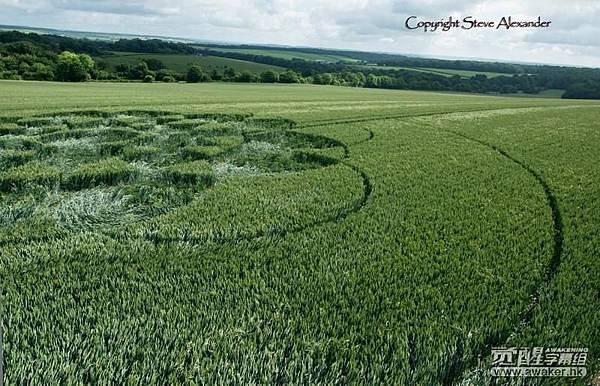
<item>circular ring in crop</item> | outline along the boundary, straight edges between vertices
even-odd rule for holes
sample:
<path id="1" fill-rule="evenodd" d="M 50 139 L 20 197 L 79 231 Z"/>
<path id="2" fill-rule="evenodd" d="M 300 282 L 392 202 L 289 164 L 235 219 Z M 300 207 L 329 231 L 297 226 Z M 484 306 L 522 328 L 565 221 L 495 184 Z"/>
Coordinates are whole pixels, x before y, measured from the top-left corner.
<path id="1" fill-rule="evenodd" d="M 128 237 L 131 233 L 157 239 L 183 239 L 195 237 L 201 240 L 224 240 L 278 233 L 331 218 L 351 209 L 362 194 L 363 183 L 355 171 L 342 164 L 328 151 L 344 145 L 332 139 L 290 131 L 290 122 L 282 119 L 258 119 L 235 115 L 186 114 L 135 111 L 118 113 L 90 112 L 24 117 L 7 124 L 0 135 L 0 193 L 3 198 L 0 208 L 1 226 L 40 225 L 39 232 L 31 232 L 31 239 L 75 231 L 96 231 Z"/>

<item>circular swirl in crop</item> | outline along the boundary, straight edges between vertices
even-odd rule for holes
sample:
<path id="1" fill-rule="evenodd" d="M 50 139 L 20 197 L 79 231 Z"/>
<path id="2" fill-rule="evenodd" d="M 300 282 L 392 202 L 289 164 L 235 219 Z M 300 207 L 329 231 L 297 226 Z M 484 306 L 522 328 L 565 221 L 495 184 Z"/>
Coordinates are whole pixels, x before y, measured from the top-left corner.
<path id="1" fill-rule="evenodd" d="M 0 205 L 0 227 L 29 227 L 32 238 L 45 237 L 72 231 L 99 231 L 122 235 L 128 232 L 155 238 L 158 233 L 181 239 L 194 232 L 194 226 L 179 220 L 190 217 L 207 232 L 200 232 L 202 239 L 235 238 L 242 234 L 260 235 L 290 224 L 318 221 L 331 214 L 325 207 L 335 208 L 335 214 L 355 204 L 354 190 L 349 188 L 350 198 L 341 193 L 339 207 L 319 200 L 319 194 L 338 194 L 337 182 L 348 185 L 349 181 L 335 181 L 339 171 L 332 169 L 338 160 L 326 151 L 342 145 L 332 139 L 290 131 L 290 122 L 282 119 L 255 119 L 243 116 L 189 114 L 185 115 L 165 112 L 138 112 L 112 113 L 90 112 L 48 116 L 26 117 L 0 125 L 0 193 L 3 199 Z M 248 220 L 248 216 L 261 219 L 265 225 L 252 232 L 236 227 Z M 359 178 L 347 176 L 357 188 L 361 187 Z M 269 208 L 276 200 L 278 206 L 274 212 Z M 309 216 L 302 212 L 302 207 L 311 209 Z M 10 240 L 10 232 L 5 230 L 3 238 Z M 167 221 L 165 216 L 180 216 Z"/>

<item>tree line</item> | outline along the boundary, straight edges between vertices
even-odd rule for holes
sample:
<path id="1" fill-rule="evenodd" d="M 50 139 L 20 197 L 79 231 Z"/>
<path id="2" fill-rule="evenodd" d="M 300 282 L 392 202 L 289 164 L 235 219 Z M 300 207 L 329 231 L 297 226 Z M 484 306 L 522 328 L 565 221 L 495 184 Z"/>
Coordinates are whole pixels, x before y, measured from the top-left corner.
<path id="1" fill-rule="evenodd" d="M 534 94 L 547 89 L 565 89 L 564 98 L 600 99 L 600 69 L 549 66 L 539 66 L 413 58 L 385 54 L 314 50 L 331 54 L 352 56 L 359 60 L 379 60 L 379 66 L 362 66 L 341 62 L 321 62 L 246 53 L 218 51 L 220 46 L 197 48 L 187 44 L 171 42 L 155 39 L 126 39 L 110 42 L 8 31 L 0 33 L 0 79 L 49 80 L 74 82 L 92 80 L 167 82 L 183 81 L 192 82 L 222 81 L 229 82 L 306 83 L 355 87 L 465 92 L 472 93 L 525 93 Z M 240 72 L 230 67 L 220 71 L 216 69 L 205 69 L 197 65 L 191 66 L 183 73 L 167 68 L 159 59 L 146 58 L 135 64 L 120 64 L 112 66 L 102 61 L 96 61 L 91 57 L 105 54 L 111 51 L 124 51 L 128 52 L 219 56 L 284 67 L 282 72 L 268 71 L 258 74 L 247 71 Z M 491 77 L 481 74 L 471 77 L 449 76 L 428 72 L 388 68 L 383 64 L 425 66 L 436 68 L 445 62 L 445 68 L 467 69 L 475 72 L 477 67 L 489 71 L 513 71 L 503 76 Z"/>

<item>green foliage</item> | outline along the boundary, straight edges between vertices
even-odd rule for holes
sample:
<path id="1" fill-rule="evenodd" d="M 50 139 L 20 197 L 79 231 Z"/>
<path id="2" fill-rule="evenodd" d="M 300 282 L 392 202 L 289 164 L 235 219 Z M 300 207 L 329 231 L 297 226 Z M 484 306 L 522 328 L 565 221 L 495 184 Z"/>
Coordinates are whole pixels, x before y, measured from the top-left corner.
<path id="1" fill-rule="evenodd" d="M 128 68 L 128 75 L 127 73 L 128 78 L 132 79 L 145 80 L 145 77 L 153 74 L 149 69 L 147 63 L 144 61 L 140 61 L 134 66 L 130 68 Z"/>
<path id="2" fill-rule="evenodd" d="M 23 79 L 31 80 L 46 81 L 50 81 L 55 79 L 55 75 L 53 70 L 51 66 L 42 63 L 36 62 L 22 75 Z"/>
<path id="3" fill-rule="evenodd" d="M 5 135 L 13 135 L 24 134 L 25 132 L 25 128 L 13 123 L 0 123 L 0 136 Z"/>
<path id="4" fill-rule="evenodd" d="M 268 71 L 262 72 L 260 76 L 260 81 L 263 83 L 275 83 L 279 81 L 279 76 L 276 72 L 269 70 Z"/>
<path id="5" fill-rule="evenodd" d="M 230 67 L 226 67 L 223 74 L 223 80 L 230 81 L 232 81 L 236 79 L 237 78 L 237 74 L 234 68 Z"/>
<path id="6" fill-rule="evenodd" d="M 84 164 L 78 167 L 67 177 L 66 182 L 67 186 L 71 189 L 79 189 L 93 187 L 101 184 L 114 185 L 128 179 L 134 174 L 135 170 L 129 163 L 116 158 L 107 158 L 95 162 Z"/>
<path id="7" fill-rule="evenodd" d="M 487 384 L 504 381 L 486 378 L 489 346 L 589 347 L 589 374 L 597 373 L 600 350 L 598 231 L 598 146 L 600 142 L 596 102 L 488 97 L 325 87 L 210 84 L 201 88 L 134 84 L 88 84 L 84 91 L 77 85 L 5 82 L 0 107 L 27 134 L 0 136 L 0 159 L 10 152 L 34 161 L 70 176 L 78 167 L 106 159 L 99 149 L 135 124 L 143 124 L 149 137 L 123 135 L 120 158 L 127 154 L 135 173 L 118 184 L 71 190 L 56 183 L 32 183 L 3 191 L 0 198 L 0 270 L 5 380 L 10 384 L 179 383 L 291 384 Z M 46 142 L 43 132 L 71 117 L 54 113 L 51 120 L 30 127 L 20 123 L 16 116 L 94 107 L 111 110 L 104 124 L 80 130 L 82 137 Z M 201 166 L 182 166 L 181 147 L 236 142 L 243 141 Z M 207 122 L 183 130 L 156 122 L 166 116 L 165 99 L 181 119 L 203 119 Z M 206 187 L 184 182 L 185 176 L 212 169 L 216 184 Z M 554 264 L 557 240 L 562 240 L 559 265 Z M 588 379 L 570 379 L 557 384 L 587 384 Z M 58 150 L 46 155 L 40 148 L 51 144 Z M 258 119 L 232 115 L 254 111 Z M 180 170 L 180 178 L 168 177 L 167 170 Z M 108 98 L 83 98 L 92 92 Z M 230 115 L 200 115 L 205 111 Z"/>
<path id="8" fill-rule="evenodd" d="M 236 81 L 241 82 L 249 83 L 250 82 L 254 82 L 258 81 L 258 77 L 252 73 L 248 71 L 245 71 L 241 73 L 236 75 Z"/>
<path id="9" fill-rule="evenodd" d="M 150 58 L 152 57 L 148 58 L 144 58 L 143 60 L 146 64 L 149 70 L 154 71 L 158 71 L 165 68 L 165 67 L 164 63 L 160 60 L 156 58 Z"/>
<path id="10" fill-rule="evenodd" d="M 284 72 L 279 75 L 279 82 L 284 83 L 298 83 L 301 81 L 300 80 L 297 73 L 291 70 L 287 70 L 289 71 Z"/>
<path id="11" fill-rule="evenodd" d="M 197 65 L 192 65 L 189 69 L 187 73 L 187 81 L 192 83 L 205 82 L 209 81 L 210 79 L 209 75 L 205 73 L 201 67 Z"/>
<path id="12" fill-rule="evenodd" d="M 176 183 L 192 184 L 207 187 L 211 185 L 215 182 L 215 175 L 209 163 L 205 161 L 194 161 L 190 162 L 177 164 L 167 167 L 164 172 L 167 180 Z"/>
<path id="13" fill-rule="evenodd" d="M 42 36 L 11 31 L 0 32 L 0 79 L 35 80 L 84 81 L 88 79 L 107 80 L 134 80 L 150 83 L 152 79 L 163 82 L 185 81 L 196 82 L 212 80 L 247 82 L 311 83 L 325 85 L 376 88 L 537 95 L 552 90 L 566 90 L 564 98 L 591 99 L 598 98 L 599 69 L 482 62 L 459 60 L 452 61 L 376 53 L 340 51 L 304 48 L 286 48 L 209 45 L 196 47 L 188 44 L 161 41 L 156 39 L 120 39 L 114 42 L 101 39 L 80 40 L 46 34 Z M 89 55 L 94 55 L 98 62 L 94 62 Z"/>
<path id="14" fill-rule="evenodd" d="M 188 145 L 183 147 L 181 151 L 183 159 L 184 158 L 197 160 L 204 159 L 211 159 L 223 152 L 223 149 L 217 146 L 204 146 L 192 145 Z"/>
<path id="15" fill-rule="evenodd" d="M 57 80 L 73 82 L 79 82 L 89 80 L 91 77 L 91 72 L 95 69 L 95 64 L 91 57 L 85 54 L 78 54 L 67 51 L 65 51 L 59 55 L 58 54 L 56 69 L 56 74 Z"/>
<path id="16" fill-rule="evenodd" d="M 45 163 L 36 161 L 32 161 L 23 165 L 10 168 L 10 169 L 0 172 L 0 190 L 5 192 L 14 189 L 21 189 L 33 184 L 51 186 L 57 184 L 60 180 L 62 174 L 60 170 Z M 23 156 L 25 154 L 20 152 L 19 156 Z"/>
<path id="17" fill-rule="evenodd" d="M 566 90 L 562 96 L 563 99 L 600 99 L 600 79 L 595 81 L 590 81 L 577 83 L 570 85 Z"/>
<path id="18" fill-rule="evenodd" d="M 163 63 L 163 68 L 156 70 L 148 66 L 149 69 L 157 72 L 157 81 L 159 73 L 183 74 L 184 78 L 191 65 L 200 66 L 212 79 L 217 80 L 213 75 L 215 72 L 221 75 L 226 67 L 230 67 L 238 72 L 247 70 L 255 74 L 259 74 L 264 71 L 269 70 L 280 72 L 284 70 L 284 67 L 266 65 L 249 61 L 245 61 L 207 55 L 158 54 L 147 53 L 149 54 L 126 52 L 115 52 L 101 56 L 97 59 L 106 62 L 113 70 L 118 70 L 117 65 L 122 64 L 129 66 L 133 66 L 141 61 L 158 60 Z"/>

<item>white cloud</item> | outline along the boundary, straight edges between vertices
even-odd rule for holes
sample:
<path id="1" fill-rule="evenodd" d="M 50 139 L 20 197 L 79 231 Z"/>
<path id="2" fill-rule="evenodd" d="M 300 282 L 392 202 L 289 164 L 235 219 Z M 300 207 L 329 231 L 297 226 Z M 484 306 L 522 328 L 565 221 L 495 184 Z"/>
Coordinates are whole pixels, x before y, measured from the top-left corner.
<path id="1" fill-rule="evenodd" d="M 596 52 L 590 47 L 598 47 L 600 28 L 595 21 L 600 19 L 600 2 L 584 0 L 572 0 L 567 3 L 556 0 L 505 1 L 485 0 L 274 0 L 184 0 L 176 2 L 165 0 L 0 0 L 0 23 L 70 29 L 161 35 L 247 43 L 269 43 L 383 51 L 439 56 L 472 57 L 519 61 L 527 61 L 600 66 L 600 52 Z M 481 19 L 494 20 L 504 16 L 535 19 L 539 15 L 552 21 L 551 27 L 543 30 L 479 30 L 426 33 L 406 30 L 404 26 L 405 17 L 415 15 L 423 19 L 438 20 L 447 16 L 462 17 L 470 15 Z"/>

